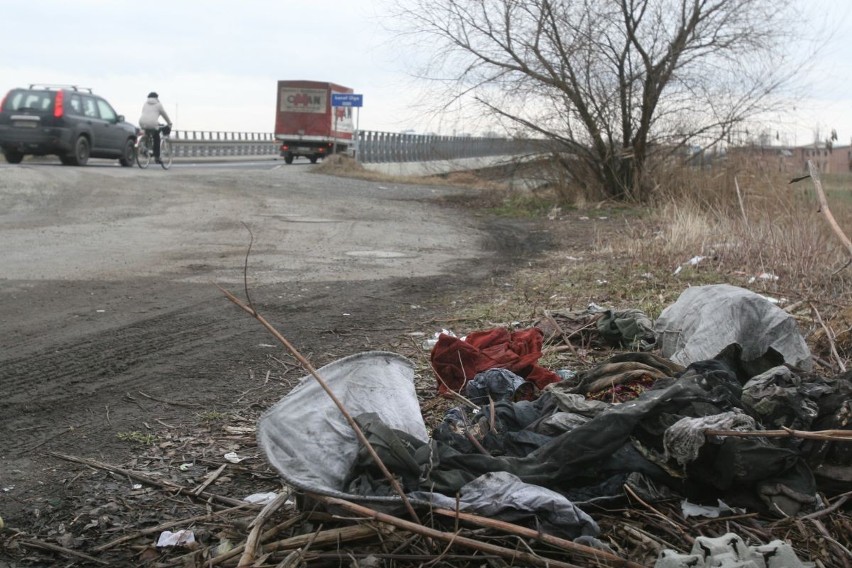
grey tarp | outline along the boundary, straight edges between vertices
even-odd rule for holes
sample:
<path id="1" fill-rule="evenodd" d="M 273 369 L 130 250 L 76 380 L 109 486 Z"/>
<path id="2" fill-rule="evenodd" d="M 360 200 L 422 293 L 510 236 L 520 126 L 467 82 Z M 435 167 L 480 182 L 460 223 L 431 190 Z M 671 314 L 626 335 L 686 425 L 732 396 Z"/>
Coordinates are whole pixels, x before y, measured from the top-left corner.
<path id="1" fill-rule="evenodd" d="M 682 365 L 715 358 L 733 346 L 739 346 L 738 362 L 750 377 L 783 363 L 805 370 L 812 370 L 811 354 L 793 316 L 778 307 L 762 296 L 743 288 L 724 284 L 687 288 L 675 303 L 665 308 L 655 323 L 655 331 L 662 356 Z"/>

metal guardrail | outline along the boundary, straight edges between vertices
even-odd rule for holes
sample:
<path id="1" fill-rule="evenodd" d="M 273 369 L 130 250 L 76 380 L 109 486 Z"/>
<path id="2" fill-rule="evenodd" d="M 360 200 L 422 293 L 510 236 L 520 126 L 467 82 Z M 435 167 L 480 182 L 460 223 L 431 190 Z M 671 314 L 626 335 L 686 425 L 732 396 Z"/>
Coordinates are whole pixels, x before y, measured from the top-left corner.
<path id="1" fill-rule="evenodd" d="M 354 148 L 349 149 L 361 163 L 393 163 L 433 161 L 508 155 L 523 155 L 542 151 L 542 142 L 538 140 L 510 138 L 406 134 L 376 131 L 358 131 L 355 136 Z M 173 130 L 171 136 L 175 158 L 198 158 L 278 156 L 280 143 L 272 133 Z"/>
<path id="2" fill-rule="evenodd" d="M 173 130 L 170 136 L 176 158 L 197 158 L 253 156 L 279 156 L 279 144 L 272 133 L 199 131 Z"/>
<path id="3" fill-rule="evenodd" d="M 357 135 L 357 160 L 363 163 L 391 163 L 437 161 L 494 156 L 529 154 L 541 150 L 540 142 L 535 140 L 508 138 L 407 134 L 373 131 L 359 131 Z"/>

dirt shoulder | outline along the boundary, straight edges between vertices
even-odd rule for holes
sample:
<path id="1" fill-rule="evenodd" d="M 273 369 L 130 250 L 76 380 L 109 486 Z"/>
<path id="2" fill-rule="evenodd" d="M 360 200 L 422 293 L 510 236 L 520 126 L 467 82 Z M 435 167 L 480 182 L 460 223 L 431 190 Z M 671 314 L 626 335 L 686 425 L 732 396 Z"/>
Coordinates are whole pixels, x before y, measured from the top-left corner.
<path id="1" fill-rule="evenodd" d="M 202 257 L 174 252 L 183 273 L 122 277 L 121 248 L 116 245 L 112 258 L 97 257 L 77 272 L 69 255 L 61 258 L 73 275 L 88 271 L 92 278 L 8 278 L 0 295 L 6 330 L 1 339 L 0 384 L 4 386 L 0 507 L 7 531 L 84 552 L 118 534 L 191 513 L 197 505 L 189 500 L 170 512 L 167 496 L 124 475 L 86 467 L 59 456 L 73 456 L 143 472 L 158 482 L 196 485 L 223 464 L 221 456 L 233 450 L 249 457 L 245 463 L 231 467 L 209 489 L 233 500 L 281 486 L 256 449 L 251 428 L 259 413 L 287 392 L 305 370 L 253 319 L 230 303 L 213 283 L 218 281 L 240 296 L 246 296 L 240 274 L 245 247 L 227 246 L 227 256 L 214 252 Z M 274 270 L 274 251 L 254 248 L 248 285 L 253 306 L 317 367 L 353 353 L 372 350 L 390 350 L 424 363 L 423 340 L 441 329 L 458 324 L 457 309 L 474 295 L 485 294 L 498 278 L 554 244 L 546 230 L 537 223 L 493 218 L 468 208 L 478 192 L 430 188 L 413 196 L 409 189 L 383 188 L 425 224 L 446 218 L 477 230 L 478 241 L 452 243 L 438 258 L 447 271 L 429 276 L 347 279 L 346 257 L 322 279 L 312 274 L 280 281 L 261 276 Z M 48 182 L 26 196 L 38 205 L 28 209 L 77 218 L 80 225 L 91 224 L 91 235 L 112 226 L 118 235 L 136 234 L 144 208 L 160 222 L 168 215 L 167 199 L 180 209 L 191 206 L 185 199 L 168 198 L 177 186 L 154 186 L 156 198 L 126 206 L 124 215 L 90 222 L 104 211 L 74 203 L 52 169 L 40 177 Z M 28 212 L 4 224 L 43 224 L 45 232 L 61 233 L 48 216 L 38 219 Z M 75 191 L 89 203 L 112 197 L 102 186 L 83 184 Z M 224 175 L 205 181 L 216 185 L 210 207 L 227 208 L 216 204 L 235 178 Z M 120 564 L 134 562 L 132 550 L 120 549 L 103 557 Z M 28 551 L 12 541 L 0 556 L 20 560 Z M 400 243 L 387 242 L 371 249 L 352 245 L 352 250 L 407 251 Z M 424 400 L 435 396 L 431 376 L 424 370 L 421 377 Z M 318 224 L 331 215 L 328 206 L 324 215 L 300 213 L 303 224 Z M 353 272 L 383 269 L 381 255 L 373 255 L 371 266 L 352 265 Z M 235 220 L 218 228 L 239 232 L 242 246 L 246 235 Z M 269 218 L 295 214 L 270 207 Z M 153 270 L 161 270 L 166 258 L 151 258 Z M 51 241 L 61 255 L 63 243 L 61 237 Z M 108 170 L 104 176 L 126 175 L 123 170 Z M 370 186 L 356 185 L 354 191 L 370 193 Z M 120 180 L 134 192 L 134 180 Z M 16 259 L 22 271 L 35 269 Z M 199 221 L 187 219 L 183 231 Z M 273 192 L 263 198 L 272 204 Z M 442 260 L 450 253 L 457 261 Z"/>

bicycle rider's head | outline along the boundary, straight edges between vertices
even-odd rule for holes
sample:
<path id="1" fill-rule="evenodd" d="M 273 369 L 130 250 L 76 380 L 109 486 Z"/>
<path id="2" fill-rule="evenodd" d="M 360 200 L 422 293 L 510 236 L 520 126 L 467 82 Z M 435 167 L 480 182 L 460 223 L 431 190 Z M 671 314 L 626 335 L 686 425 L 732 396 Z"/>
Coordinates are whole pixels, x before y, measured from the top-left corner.
<path id="1" fill-rule="evenodd" d="M 155 92 L 153 91 L 148 94 L 148 98 L 151 98 L 158 99 L 158 94 Z"/>

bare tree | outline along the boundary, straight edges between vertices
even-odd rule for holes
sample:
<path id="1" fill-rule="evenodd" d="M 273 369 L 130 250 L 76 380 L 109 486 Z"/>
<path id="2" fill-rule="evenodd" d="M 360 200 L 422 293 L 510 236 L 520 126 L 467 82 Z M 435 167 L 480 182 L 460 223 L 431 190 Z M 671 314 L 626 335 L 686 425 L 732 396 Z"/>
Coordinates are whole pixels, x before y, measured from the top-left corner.
<path id="1" fill-rule="evenodd" d="M 790 44 L 793 0 L 410 0 L 402 12 L 423 50 L 435 50 L 424 75 L 451 88 L 455 98 L 469 98 L 515 128 L 545 138 L 556 147 L 559 159 L 573 180 L 607 198 L 644 200 L 653 192 L 652 157 L 682 154 L 685 147 L 706 147 L 727 138 L 734 127 L 770 109 L 774 96 L 796 72 L 784 48 Z"/>

